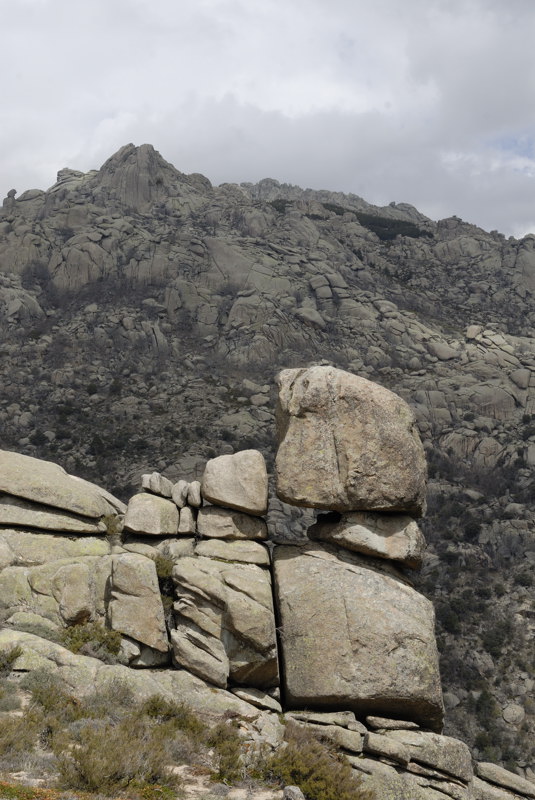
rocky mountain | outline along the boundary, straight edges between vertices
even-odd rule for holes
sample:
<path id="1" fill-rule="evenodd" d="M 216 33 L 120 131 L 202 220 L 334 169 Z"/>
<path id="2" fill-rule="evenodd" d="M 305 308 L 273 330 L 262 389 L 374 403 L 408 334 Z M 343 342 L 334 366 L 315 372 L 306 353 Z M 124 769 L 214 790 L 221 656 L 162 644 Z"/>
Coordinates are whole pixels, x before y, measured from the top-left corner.
<path id="1" fill-rule="evenodd" d="M 0 214 L 0 324 L 2 328 L 1 448 L 61 463 L 67 470 L 103 485 L 124 502 L 138 488 L 141 474 L 154 469 L 172 481 L 199 478 L 209 457 L 254 448 L 264 452 L 270 474 L 273 469 L 273 374 L 280 369 L 327 362 L 395 390 L 413 408 L 429 462 L 428 510 L 422 526 L 429 545 L 416 587 L 436 603 L 447 732 L 468 742 L 476 759 L 499 761 L 532 779 L 535 769 L 534 722 L 535 650 L 533 465 L 535 461 L 535 314 L 531 308 L 535 284 L 535 236 L 517 240 L 484 231 L 457 218 L 434 222 L 404 203 L 377 209 L 355 195 L 301 189 L 274 181 L 213 187 L 203 175 L 182 175 L 149 145 L 126 145 L 96 172 L 59 171 L 57 183 L 47 191 L 9 192 Z M 272 498 L 268 520 L 271 538 L 282 543 L 298 540 L 312 515 Z"/>

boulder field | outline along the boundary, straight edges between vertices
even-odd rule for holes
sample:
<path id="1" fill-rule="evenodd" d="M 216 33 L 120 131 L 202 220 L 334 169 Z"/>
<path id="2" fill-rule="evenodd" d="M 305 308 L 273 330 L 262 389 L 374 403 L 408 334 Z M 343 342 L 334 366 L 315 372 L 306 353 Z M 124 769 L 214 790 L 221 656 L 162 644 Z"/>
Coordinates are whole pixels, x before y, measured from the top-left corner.
<path id="1" fill-rule="evenodd" d="M 381 798 L 477 800 L 535 798 L 535 784 L 492 764 L 473 764 L 466 744 L 441 734 L 444 714 L 432 604 L 412 587 L 410 571 L 419 568 L 426 544 L 415 520 L 425 510 L 425 460 L 409 406 L 392 392 L 357 376 L 329 367 L 285 370 L 279 375 L 277 492 L 284 502 L 323 510 L 304 540 L 279 545 L 269 541 L 264 517 L 268 507 L 268 473 L 261 453 L 247 449 L 208 460 L 202 480 L 173 482 L 158 473 L 143 475 L 141 490 L 125 505 L 94 485 L 67 474 L 60 466 L 7 451 L 0 452 L 0 652 L 21 648 L 12 666 L 14 673 L 47 668 L 60 676 L 80 696 L 121 678 L 142 698 L 155 693 L 184 700 L 201 713 L 218 716 L 230 710 L 240 716 L 251 743 L 279 746 L 286 722 L 307 726 L 333 742 Z M 74 654 L 59 643 L 68 627 L 97 623 L 120 635 L 117 663 L 104 663 L 91 652 Z"/>

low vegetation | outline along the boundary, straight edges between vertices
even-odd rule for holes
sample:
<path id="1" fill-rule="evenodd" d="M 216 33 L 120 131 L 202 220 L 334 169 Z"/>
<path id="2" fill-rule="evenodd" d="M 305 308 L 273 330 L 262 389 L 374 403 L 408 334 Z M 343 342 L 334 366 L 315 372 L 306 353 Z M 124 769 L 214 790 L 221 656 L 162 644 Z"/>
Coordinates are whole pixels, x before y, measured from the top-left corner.
<path id="1" fill-rule="evenodd" d="M 354 776 L 351 766 L 345 757 L 334 750 L 325 742 L 321 741 L 301 726 L 289 725 L 287 729 L 287 746 L 278 750 L 263 766 L 263 776 L 284 785 L 298 785 L 308 800 L 373 800 L 372 794 L 364 789 L 358 778 Z"/>
<path id="2" fill-rule="evenodd" d="M 87 622 L 82 624 L 72 625 L 61 631 L 60 642 L 74 653 L 95 657 L 107 663 L 117 663 L 121 644 L 121 636 L 119 632 L 108 629 L 98 622 Z"/>
<path id="3" fill-rule="evenodd" d="M 275 786 L 299 785 L 308 800 L 371 800 L 371 795 L 363 789 L 346 759 L 308 732 L 295 725 L 289 728 L 286 744 L 274 754 L 248 747 L 241 734 L 238 718 L 224 719 L 211 727 L 184 704 L 156 695 L 140 703 L 126 684 L 114 681 L 97 693 L 81 698 L 74 697 L 55 675 L 34 670 L 18 684 L 28 700 L 24 716 L 3 714 L 0 729 L 0 769 L 5 775 L 23 769 L 29 777 L 50 775 L 51 790 L 36 790 L 6 782 L 0 784 L 0 796 L 9 800 L 54 800 L 63 796 L 125 796 L 142 800 L 169 800 L 182 797 L 181 782 L 176 766 L 187 764 L 211 775 L 213 781 L 230 785 L 246 780 L 250 786 L 259 781 Z M 1 689 L 5 686 L 8 665 L 18 656 L 15 648 L 5 662 Z"/>

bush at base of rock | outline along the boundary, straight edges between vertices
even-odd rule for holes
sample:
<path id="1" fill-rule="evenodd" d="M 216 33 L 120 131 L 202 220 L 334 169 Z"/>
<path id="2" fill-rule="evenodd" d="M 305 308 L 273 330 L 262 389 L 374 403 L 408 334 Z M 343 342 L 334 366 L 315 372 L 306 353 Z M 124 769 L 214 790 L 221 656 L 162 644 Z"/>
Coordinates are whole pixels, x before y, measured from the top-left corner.
<path id="1" fill-rule="evenodd" d="M 60 638 L 62 644 L 73 652 L 96 657 L 108 663 L 117 663 L 121 644 L 121 634 L 116 631 L 109 630 L 99 623 L 93 622 L 70 626 L 61 631 Z"/>
<path id="2" fill-rule="evenodd" d="M 271 758 L 267 760 L 263 768 L 264 777 L 278 781 L 284 785 L 298 785 L 308 800 L 373 800 L 371 793 L 362 787 L 360 780 L 354 776 L 349 762 L 342 756 L 336 753 L 308 732 L 297 726 L 289 726 L 287 730 L 287 746 L 281 749 Z"/>

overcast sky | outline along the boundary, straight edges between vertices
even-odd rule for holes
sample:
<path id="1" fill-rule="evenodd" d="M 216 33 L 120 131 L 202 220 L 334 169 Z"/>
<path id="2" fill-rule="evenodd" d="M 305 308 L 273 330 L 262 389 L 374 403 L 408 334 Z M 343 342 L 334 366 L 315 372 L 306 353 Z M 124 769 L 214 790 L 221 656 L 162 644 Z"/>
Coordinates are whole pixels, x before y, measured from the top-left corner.
<path id="1" fill-rule="evenodd" d="M 455 214 L 486 229 L 519 236 L 535 228 L 535 0 L 109 0 L 0 0 L 0 193 L 52 186 L 60 168 L 94 169 L 123 144 L 149 142 L 182 172 L 203 172 L 213 183 L 255 181 L 267 176 L 306 187 L 354 192 L 372 203 L 409 202 L 435 220 Z"/>

